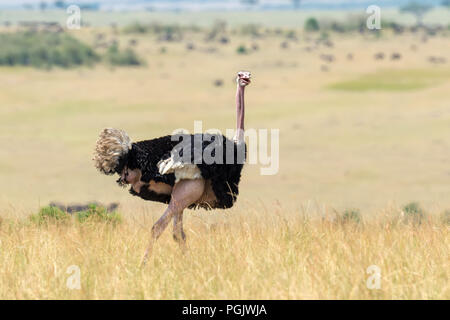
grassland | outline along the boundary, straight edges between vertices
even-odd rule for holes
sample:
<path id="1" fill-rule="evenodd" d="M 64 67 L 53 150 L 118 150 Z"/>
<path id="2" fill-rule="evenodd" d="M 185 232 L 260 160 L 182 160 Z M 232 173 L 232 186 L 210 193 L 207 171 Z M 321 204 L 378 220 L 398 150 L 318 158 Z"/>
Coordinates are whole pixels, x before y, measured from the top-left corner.
<path id="1" fill-rule="evenodd" d="M 219 215 L 189 214 L 186 221 L 189 249 L 184 255 L 167 232 L 163 235 L 146 267 L 140 268 L 140 262 L 147 243 L 149 221 L 157 216 L 143 210 L 117 227 L 107 223 L 63 224 L 51 224 L 45 227 L 22 222 L 1 225 L 0 260 L 3 266 L 0 272 L 0 299 L 23 299 L 237 299 L 448 299 L 450 294 L 448 253 L 449 247 L 448 225 L 443 224 L 437 216 L 431 216 L 420 225 L 404 223 L 399 212 L 392 209 L 381 212 L 377 217 L 361 223 L 335 223 L 333 212 L 325 213 L 324 219 L 318 218 L 323 212 L 312 206 L 300 212 L 291 212 L 280 206 L 267 207 L 259 206 L 241 207 Z M 381 269 L 380 289 L 369 289 L 366 284 L 369 276 L 366 269 L 374 264 Z M 80 269 L 81 289 L 69 289 L 66 284 L 73 273 L 69 267 L 75 265 Z"/>
<path id="2" fill-rule="evenodd" d="M 434 65 L 427 60 L 431 56 L 441 56 L 450 61 L 449 35 L 441 34 L 424 40 L 420 34 L 393 35 L 385 32 L 379 37 L 330 34 L 334 47 L 315 45 L 320 34 L 301 34 L 296 42 L 277 35 L 254 39 L 234 33 L 228 43 L 206 42 L 202 33 L 187 34 L 182 42 L 163 42 L 148 34 L 118 34 L 107 26 L 73 31 L 72 35 L 89 44 L 93 44 L 97 33 L 104 33 L 107 40 L 117 40 L 123 45 L 136 40 L 135 52 L 146 61 L 146 66 L 126 68 L 100 64 L 92 68 L 39 70 L 22 67 L 0 68 L 0 191 L 0 298 L 293 298 L 382 298 L 449 299 L 448 224 L 442 221 L 441 214 L 450 208 L 449 160 L 450 154 L 449 64 Z M 239 200 L 231 211 L 188 212 L 185 223 L 190 249 L 186 255 L 182 255 L 168 232 L 163 235 L 148 266 L 140 270 L 139 265 L 151 225 L 164 209 L 162 205 L 140 201 L 116 186 L 113 178 L 100 175 L 92 165 L 91 156 L 99 130 L 107 126 L 123 128 L 136 140 L 164 135 L 178 128 L 193 130 L 193 120 L 203 120 L 203 129 L 216 128 L 224 131 L 234 125 L 234 73 L 242 68 L 251 70 L 255 78 L 247 93 L 247 128 L 280 128 L 280 170 L 276 176 L 260 176 L 258 165 L 247 165 L 244 171 Z M 119 201 L 124 222 L 116 226 L 100 222 L 94 223 L 39 226 L 30 222 L 27 217 L 51 201 L 77 202 L 95 200 L 104 202 Z M 420 202 L 428 214 L 421 225 L 403 222 L 402 205 L 411 201 Z M 379 266 L 382 273 L 381 290 L 370 290 L 366 287 L 367 269 L 371 265 Z M 335 222 L 335 215 L 348 208 L 360 208 L 362 220 L 360 224 Z M 66 285 L 69 265 L 78 265 L 81 271 L 81 290 L 69 290 Z M 237 54 L 236 49 L 242 44 L 259 48 L 246 54 Z M 336 62 L 328 63 L 320 59 L 321 54 L 333 55 Z M 388 58 L 376 62 L 373 55 L 384 51 Z M 395 61 L 388 59 L 393 52 L 400 52 L 403 58 Z M 186 50 L 187 43 L 195 44 L 195 50 Z M 224 82 L 222 86 L 213 85 L 218 78 Z M 288 48 L 280 47 L 287 40 Z"/>
<path id="3" fill-rule="evenodd" d="M 343 81 L 332 84 L 329 88 L 333 89 L 358 92 L 373 91 L 401 91 L 421 89 L 441 84 L 450 76 L 441 70 L 417 70 L 409 69 L 407 70 L 382 70 L 372 74 L 365 74 L 354 80 Z"/>

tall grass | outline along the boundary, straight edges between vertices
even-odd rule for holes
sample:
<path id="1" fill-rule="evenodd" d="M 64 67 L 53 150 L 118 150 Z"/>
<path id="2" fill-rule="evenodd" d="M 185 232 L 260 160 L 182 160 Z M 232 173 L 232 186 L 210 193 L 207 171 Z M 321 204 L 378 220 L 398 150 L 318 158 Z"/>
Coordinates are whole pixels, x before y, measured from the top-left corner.
<path id="1" fill-rule="evenodd" d="M 285 212 L 277 207 L 269 209 L 271 214 L 252 209 L 205 215 L 201 213 L 187 214 L 185 224 L 189 247 L 187 253 L 183 254 L 167 230 L 157 244 L 153 255 L 146 267 L 140 268 L 140 262 L 148 240 L 152 223 L 129 216 L 122 224 L 114 226 L 104 221 L 79 224 L 54 224 L 42 225 L 8 221 L 1 225 L 0 261 L 2 268 L 0 275 L 0 298 L 44 299 L 69 298 L 105 299 L 118 298 L 149 299 L 321 299 L 394 299 L 450 299 L 448 251 L 450 240 L 447 226 L 432 216 L 429 223 L 418 225 L 397 223 L 399 212 L 380 213 L 357 227 L 347 223 L 343 224 L 294 212 Z M 381 271 L 381 289 L 370 289 L 365 285 L 368 278 L 367 267 L 377 265 Z M 80 268 L 81 289 L 69 289 L 66 283 L 71 274 L 67 272 L 72 264 Z"/>

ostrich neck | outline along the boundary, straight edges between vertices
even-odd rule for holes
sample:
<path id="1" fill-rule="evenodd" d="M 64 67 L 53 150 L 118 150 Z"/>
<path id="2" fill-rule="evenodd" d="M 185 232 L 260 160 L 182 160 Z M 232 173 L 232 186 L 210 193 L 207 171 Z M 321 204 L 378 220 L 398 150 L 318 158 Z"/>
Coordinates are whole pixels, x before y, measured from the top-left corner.
<path id="1" fill-rule="evenodd" d="M 237 122 L 237 127 L 236 140 L 240 142 L 244 140 L 244 118 L 245 114 L 244 95 L 245 87 L 238 84 L 237 86 L 236 95 L 236 100 Z"/>

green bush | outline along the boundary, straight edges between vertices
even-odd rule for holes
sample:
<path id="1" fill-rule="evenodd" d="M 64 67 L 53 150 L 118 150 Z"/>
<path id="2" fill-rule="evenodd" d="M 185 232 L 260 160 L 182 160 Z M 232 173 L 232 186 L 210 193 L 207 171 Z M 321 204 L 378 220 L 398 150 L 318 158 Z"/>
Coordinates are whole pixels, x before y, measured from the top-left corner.
<path id="1" fill-rule="evenodd" d="M 40 209 L 40 211 L 36 214 L 32 215 L 30 218 L 31 221 L 38 224 L 45 224 L 51 222 L 55 223 L 60 222 L 66 222 L 70 219 L 70 215 L 62 210 L 56 207 L 51 206 L 47 206 Z"/>
<path id="2" fill-rule="evenodd" d="M 105 59 L 109 64 L 117 66 L 137 66 L 143 63 L 139 58 L 135 52 L 130 48 L 120 51 L 118 45 L 112 44 L 108 49 L 105 55 Z"/>
<path id="3" fill-rule="evenodd" d="M 259 25 L 255 24 L 248 24 L 240 27 L 240 30 L 239 30 L 241 34 L 247 36 L 260 37 L 261 35 L 261 28 Z"/>
<path id="4" fill-rule="evenodd" d="M 320 28 L 318 20 L 316 18 L 310 17 L 312 18 L 308 18 L 305 23 L 305 31 L 310 31 L 308 32 L 314 31 L 318 31 Z"/>
<path id="5" fill-rule="evenodd" d="M 319 39 L 319 40 L 324 41 L 330 40 L 329 39 L 330 37 L 328 32 L 322 31 L 324 32 L 321 32 Z"/>
<path id="6" fill-rule="evenodd" d="M 315 22 L 310 22 L 312 28 L 318 27 L 321 31 L 329 31 L 341 33 L 354 32 L 359 32 L 363 33 L 370 30 L 367 29 L 366 22 L 367 17 L 362 14 L 351 14 L 343 21 L 324 19 L 318 20 L 316 26 Z M 385 28 L 387 21 L 383 20 L 383 28 Z M 305 22 L 305 30 L 306 28 L 306 24 L 309 22 Z M 319 31 L 317 29 L 309 31 Z"/>
<path id="7" fill-rule="evenodd" d="M 92 203 L 87 210 L 74 213 L 75 218 L 78 222 L 83 223 L 88 221 L 95 222 L 106 222 L 116 224 L 121 222 L 121 216 L 119 213 L 115 212 L 108 213 L 107 209 L 101 206 L 96 205 Z"/>
<path id="8" fill-rule="evenodd" d="M 74 220 L 79 223 L 92 222 L 104 222 L 114 224 L 114 225 L 120 223 L 122 219 L 121 215 L 117 212 L 108 212 L 106 208 L 95 204 L 90 204 L 87 209 L 82 211 L 74 212 L 70 214 L 64 211 L 57 207 L 53 206 L 48 206 L 41 208 L 38 213 L 30 216 L 30 220 L 35 223 L 39 224 L 58 223 L 65 223 Z"/>
<path id="9" fill-rule="evenodd" d="M 405 222 L 409 223 L 420 224 L 422 223 L 426 216 L 426 212 L 422 209 L 419 203 L 415 202 L 413 202 L 406 204 L 403 208 L 404 218 Z"/>
<path id="10" fill-rule="evenodd" d="M 92 65 L 101 59 L 92 48 L 73 37 L 67 34 L 63 33 L 35 32 L 18 32 L 16 33 L 4 33 L 0 34 L 0 65 L 14 66 L 18 65 L 29 66 L 40 68 L 48 68 L 55 66 L 66 68 L 83 65 Z"/>
<path id="11" fill-rule="evenodd" d="M 131 24 L 123 28 L 123 32 L 128 34 L 145 33 L 149 32 L 149 26 L 141 24 L 142 23 L 137 22 L 132 24 Z"/>
<path id="12" fill-rule="evenodd" d="M 448 210 L 444 211 L 441 215 L 441 220 L 443 224 L 450 225 L 450 210 Z"/>
<path id="13" fill-rule="evenodd" d="M 240 54 L 247 54 L 248 52 L 248 50 L 245 45 L 240 45 L 236 50 L 237 53 Z"/>
<path id="14" fill-rule="evenodd" d="M 297 34 L 295 30 L 290 30 L 286 32 L 286 38 L 293 40 L 297 40 Z"/>
<path id="15" fill-rule="evenodd" d="M 144 34 L 148 33 L 158 35 L 160 40 L 165 41 L 180 41 L 183 37 L 183 32 L 188 31 L 198 32 L 200 28 L 193 26 L 188 26 L 182 27 L 178 25 L 174 24 L 158 24 L 160 23 L 143 24 L 136 22 L 123 28 L 123 32 L 127 34 Z"/>
<path id="16" fill-rule="evenodd" d="M 337 216 L 337 222 L 340 223 L 346 224 L 347 223 L 353 223 L 358 224 L 362 222 L 362 218 L 359 209 L 346 209 L 346 210 L 341 213 L 341 214 Z"/>
<path id="17" fill-rule="evenodd" d="M 50 68 L 55 66 L 67 68 L 85 65 L 90 66 L 103 60 L 112 65 L 123 66 L 136 66 L 141 65 L 144 63 L 130 47 L 121 51 L 116 43 L 110 46 L 103 57 L 96 53 L 92 48 L 73 37 L 64 33 L 38 32 L 17 32 L 15 33 L 0 33 L 0 65 L 13 66 L 31 66 L 39 68 Z"/>

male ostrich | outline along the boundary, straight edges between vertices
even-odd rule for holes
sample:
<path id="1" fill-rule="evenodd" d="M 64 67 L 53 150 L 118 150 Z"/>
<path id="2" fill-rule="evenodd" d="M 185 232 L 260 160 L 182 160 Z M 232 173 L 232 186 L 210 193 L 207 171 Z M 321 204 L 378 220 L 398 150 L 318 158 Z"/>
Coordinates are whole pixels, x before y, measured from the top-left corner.
<path id="1" fill-rule="evenodd" d="M 184 209 L 201 207 L 206 209 L 219 208 L 225 209 L 232 207 L 238 194 L 238 186 L 246 154 L 246 147 L 244 139 L 244 94 L 245 88 L 250 82 L 250 72 L 240 71 L 237 76 L 236 106 L 237 110 L 237 130 L 233 141 L 222 135 L 209 135 L 205 134 L 183 135 L 189 142 L 188 151 L 192 151 L 188 159 L 179 159 L 187 149 L 180 150 L 179 136 L 169 135 L 154 139 L 137 142 L 132 142 L 128 135 L 122 130 L 110 128 L 104 129 L 100 134 L 94 154 L 94 160 L 96 168 L 103 173 L 109 175 L 117 173 L 120 177 L 117 182 L 120 186 L 131 185 L 129 192 L 146 200 L 166 203 L 168 206 L 161 218 L 152 226 L 150 243 L 145 253 L 144 264 L 151 251 L 154 243 L 166 228 L 171 219 L 174 219 L 173 230 L 173 238 L 184 247 L 186 240 L 185 234 L 183 230 L 182 219 Z M 218 155 L 219 160 L 227 160 L 214 162 L 200 161 L 195 155 L 202 154 L 213 142 L 224 150 L 222 156 Z M 227 157 L 231 151 L 232 157 L 230 162 Z M 243 155 L 239 161 L 239 151 Z M 198 137 L 201 144 L 195 142 Z"/>

